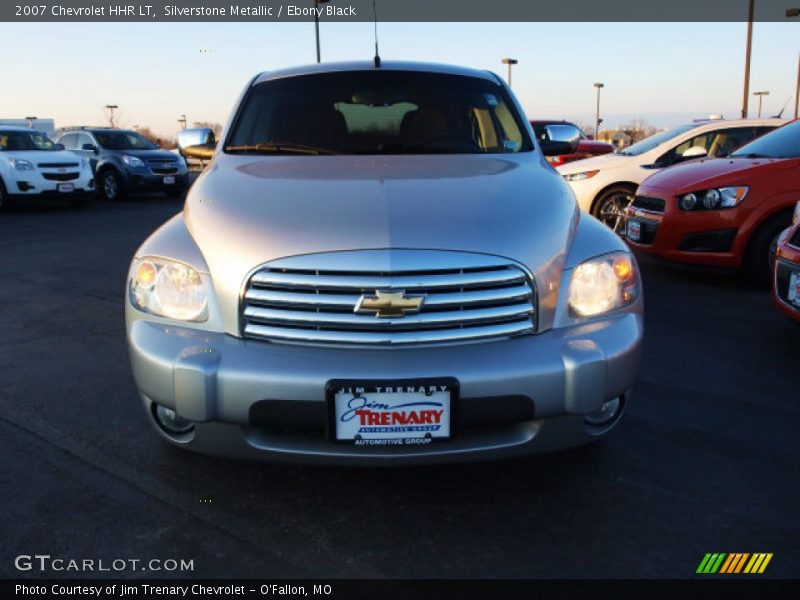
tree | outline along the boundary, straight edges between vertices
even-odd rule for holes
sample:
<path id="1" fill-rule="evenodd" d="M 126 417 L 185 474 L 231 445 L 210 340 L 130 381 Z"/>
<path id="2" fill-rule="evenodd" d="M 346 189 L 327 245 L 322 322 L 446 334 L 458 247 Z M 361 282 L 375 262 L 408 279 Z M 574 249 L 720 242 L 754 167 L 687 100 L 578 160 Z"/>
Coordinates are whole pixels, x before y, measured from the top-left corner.
<path id="1" fill-rule="evenodd" d="M 635 118 L 620 127 L 620 130 L 626 132 L 631 138 L 633 144 L 644 139 L 652 135 L 657 132 L 657 128 L 642 118 Z"/>
<path id="2" fill-rule="evenodd" d="M 196 128 L 207 128 L 212 130 L 214 134 L 215 138 L 219 136 L 222 130 L 222 126 L 220 123 L 204 121 L 197 121 L 192 124 Z"/>
<path id="3" fill-rule="evenodd" d="M 158 135 L 148 127 L 144 126 L 145 127 L 137 127 L 135 131 L 153 143 L 160 147 L 169 148 L 174 148 L 177 144 L 176 140 L 172 138 L 164 138 Z"/>

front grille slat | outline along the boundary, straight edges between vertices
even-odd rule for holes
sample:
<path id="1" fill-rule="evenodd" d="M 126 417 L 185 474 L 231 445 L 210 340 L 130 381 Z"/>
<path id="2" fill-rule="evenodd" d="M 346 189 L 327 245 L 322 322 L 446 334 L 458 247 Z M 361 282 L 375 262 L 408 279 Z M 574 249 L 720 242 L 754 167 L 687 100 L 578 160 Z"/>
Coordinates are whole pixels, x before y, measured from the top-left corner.
<path id="1" fill-rule="evenodd" d="M 38 163 L 38 168 L 75 168 L 79 167 L 79 163 L 75 162 L 70 163 Z"/>
<path id="2" fill-rule="evenodd" d="M 71 181 L 79 178 L 79 172 L 74 172 L 72 173 L 42 173 L 42 175 L 45 179 L 53 181 Z"/>
<path id="3" fill-rule="evenodd" d="M 535 331 L 536 307 L 533 283 L 522 269 L 511 263 L 487 267 L 485 256 L 471 265 L 466 253 L 464 267 L 432 270 L 364 271 L 322 270 L 263 267 L 254 273 L 245 289 L 242 308 L 243 334 L 245 338 L 290 343 L 383 345 L 455 342 L 513 336 Z M 404 292 L 408 297 L 425 296 L 419 312 L 409 312 L 402 316 L 383 317 L 354 312 L 362 294 L 370 296 L 378 292 Z"/>
<path id="4" fill-rule="evenodd" d="M 665 212 L 665 207 L 666 203 L 664 199 L 645 196 L 636 195 L 632 203 L 632 207 L 651 212 L 657 213 L 661 213 Z"/>

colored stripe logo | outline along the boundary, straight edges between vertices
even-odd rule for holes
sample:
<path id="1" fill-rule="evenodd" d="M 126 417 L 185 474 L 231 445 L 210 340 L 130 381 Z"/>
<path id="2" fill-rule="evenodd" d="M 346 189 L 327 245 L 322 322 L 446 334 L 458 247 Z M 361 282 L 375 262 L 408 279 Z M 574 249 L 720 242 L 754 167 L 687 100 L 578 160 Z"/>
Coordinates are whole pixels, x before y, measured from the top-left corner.
<path id="1" fill-rule="evenodd" d="M 766 569 L 773 556 L 773 553 L 706 553 L 695 573 L 702 574 L 762 574 Z"/>

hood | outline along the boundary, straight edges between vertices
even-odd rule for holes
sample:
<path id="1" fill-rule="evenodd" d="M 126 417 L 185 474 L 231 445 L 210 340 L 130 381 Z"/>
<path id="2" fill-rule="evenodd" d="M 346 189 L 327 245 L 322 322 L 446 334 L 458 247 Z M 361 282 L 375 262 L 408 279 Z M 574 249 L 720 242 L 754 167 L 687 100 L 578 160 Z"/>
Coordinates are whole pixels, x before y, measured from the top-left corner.
<path id="1" fill-rule="evenodd" d="M 563 175 L 565 174 L 578 173 L 586 171 L 599 170 L 604 170 L 623 167 L 631 161 L 634 157 L 613 153 L 600 155 L 570 162 L 558 167 L 557 171 Z"/>
<path id="2" fill-rule="evenodd" d="M 229 317 L 237 312 L 241 288 L 251 271 L 265 262 L 284 257 L 316 253 L 368 249 L 423 249 L 474 252 L 512 259 L 528 267 L 535 276 L 539 290 L 557 291 L 561 268 L 577 224 L 578 209 L 567 183 L 535 153 L 502 156 L 306 156 L 292 157 L 219 155 L 190 191 L 184 210 L 185 223 L 204 257 L 215 284 L 222 309 Z"/>
<path id="3" fill-rule="evenodd" d="M 66 150 L 52 151 L 36 150 L 18 151 L 5 151 L 0 154 L 6 158 L 14 158 L 28 161 L 38 166 L 41 163 L 76 163 L 80 165 L 81 161 L 81 157 L 74 153 Z"/>
<path id="4" fill-rule="evenodd" d="M 668 168 L 654 174 L 645 180 L 641 187 L 678 194 L 696 189 L 734 185 L 751 185 L 755 178 L 771 177 L 777 173 L 793 167 L 798 163 L 798 159 L 742 158 L 713 158 L 693 161 Z"/>
<path id="5" fill-rule="evenodd" d="M 115 151 L 118 153 L 137 157 L 143 160 L 154 159 L 163 159 L 178 160 L 179 156 L 175 153 L 162 149 L 144 150 L 140 150 L 123 150 Z"/>

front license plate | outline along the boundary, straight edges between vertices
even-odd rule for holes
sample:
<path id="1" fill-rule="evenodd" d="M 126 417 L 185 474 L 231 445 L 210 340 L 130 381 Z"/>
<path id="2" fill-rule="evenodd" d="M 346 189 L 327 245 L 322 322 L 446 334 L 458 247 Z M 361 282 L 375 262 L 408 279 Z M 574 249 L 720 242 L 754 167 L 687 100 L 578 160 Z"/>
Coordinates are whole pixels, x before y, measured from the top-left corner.
<path id="1" fill-rule="evenodd" d="M 334 441 L 352 444 L 358 446 L 418 446 L 451 439 L 453 435 L 453 417 L 458 391 L 458 382 L 452 378 L 392 381 L 369 381 L 335 380 L 328 383 L 327 390 L 331 436 Z"/>
<path id="2" fill-rule="evenodd" d="M 174 185 L 176 180 L 175 181 L 175 176 L 164 176 L 163 181 L 164 185 Z"/>
<path id="3" fill-rule="evenodd" d="M 74 184 L 70 183 L 62 183 L 57 185 L 59 193 L 60 192 L 73 192 L 74 190 Z"/>
<path id="4" fill-rule="evenodd" d="M 633 241 L 639 241 L 641 238 L 641 222 L 633 220 L 629 220 L 627 224 L 627 237 Z"/>
<path id="5" fill-rule="evenodd" d="M 800 307 L 800 271 L 793 271 L 790 275 L 790 279 L 788 293 L 788 300 L 796 306 Z"/>

